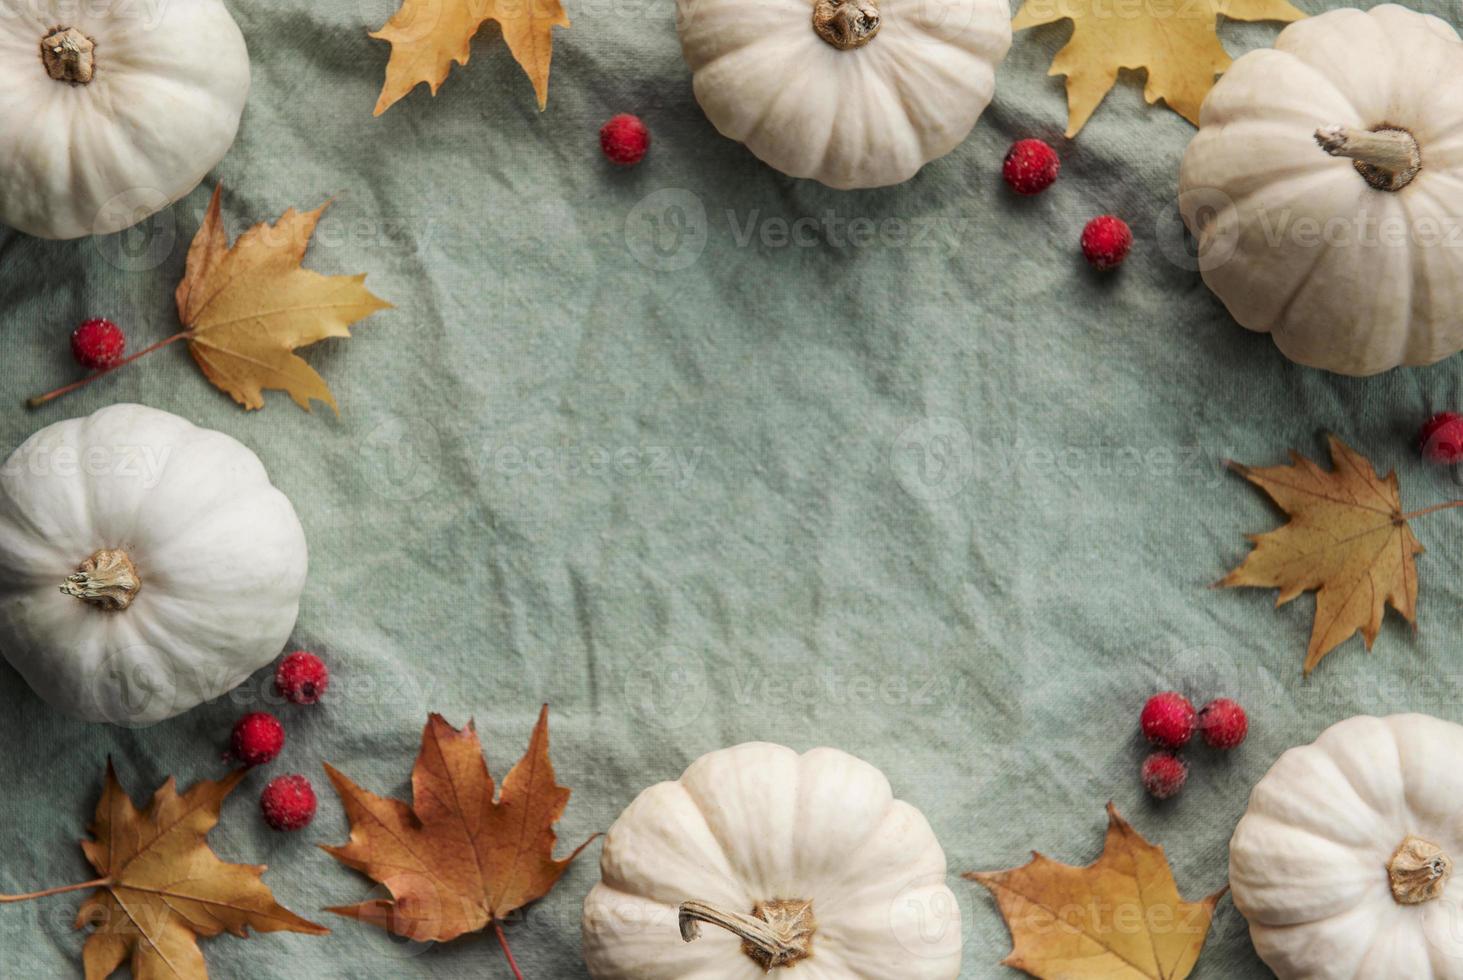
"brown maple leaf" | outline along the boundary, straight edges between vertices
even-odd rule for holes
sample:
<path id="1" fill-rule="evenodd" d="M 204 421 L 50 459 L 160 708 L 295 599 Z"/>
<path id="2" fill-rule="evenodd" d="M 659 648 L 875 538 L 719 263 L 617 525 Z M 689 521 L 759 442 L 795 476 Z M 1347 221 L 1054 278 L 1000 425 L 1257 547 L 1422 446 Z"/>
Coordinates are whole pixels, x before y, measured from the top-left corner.
<path id="1" fill-rule="evenodd" d="M 552 28 L 571 26 L 559 0 L 403 0 L 401 7 L 380 30 L 369 36 L 390 42 L 391 50 L 384 83 L 373 114 L 379 116 L 421 83 L 428 83 L 433 96 L 446 78 L 454 61 L 464 66 L 469 62 L 471 41 L 486 20 L 497 21 L 510 52 L 532 81 L 541 111 L 546 107 L 552 48 Z"/>
<path id="2" fill-rule="evenodd" d="M 325 205 L 307 213 L 288 209 L 276 224 L 261 223 L 246 231 L 230 246 L 220 217 L 221 186 L 216 187 L 204 221 L 189 248 L 184 277 L 174 292 L 179 316 L 185 329 L 79 381 L 27 400 L 32 409 L 91 383 L 140 358 L 183 340 L 207 379 L 247 409 L 263 408 L 263 389 L 285 390 L 307 412 L 313 399 L 325 402 L 338 413 L 339 409 L 327 384 L 294 350 L 330 337 L 350 337 L 349 325 L 392 304 L 372 295 L 364 286 L 365 274 L 326 276 L 300 266 Z"/>
<path id="3" fill-rule="evenodd" d="M 1109 822 L 1102 854 L 1092 865 L 1077 867 L 1056 862 L 1036 852 L 1025 866 L 999 872 L 965 874 L 993 894 L 1013 936 L 1013 949 L 1003 964 L 1047 980 L 1183 980 L 1192 971 L 1208 935 L 1217 901 L 1227 892 L 1227 886 L 1199 902 L 1183 902 L 1162 848 L 1148 843 L 1108 803 Z"/>
<path id="4" fill-rule="evenodd" d="M 1070 19 L 1075 23 L 1071 39 L 1055 56 L 1049 75 L 1066 75 L 1069 106 L 1068 138 L 1079 132 L 1114 85 L 1120 69 L 1148 69 L 1144 97 L 1151 104 L 1162 98 L 1169 107 L 1197 126 L 1200 106 L 1217 78 L 1234 62 L 1216 36 L 1218 16 L 1247 21 L 1296 21 L 1306 15 L 1286 0 L 1181 0 L 1152 7 L 1144 5 L 1126 7 L 1108 0 L 1026 0 L 1012 24 L 1018 30 Z"/>
<path id="5" fill-rule="evenodd" d="M 242 939 L 250 930 L 321 935 L 330 932 L 278 905 L 261 877 L 266 867 L 224 863 L 209 847 L 205 838 L 218 822 L 222 803 L 247 773 L 242 769 L 219 781 L 201 781 L 181 796 L 171 778 L 158 790 L 147 809 L 140 812 L 122 788 L 109 759 L 104 790 L 90 831 L 93 839 L 80 844 L 100 877 L 95 881 L 25 896 L 0 896 L 0 901 L 20 901 L 84 889 L 97 889 L 80 907 L 76 927 L 93 929 L 83 949 L 86 980 L 105 980 L 128 961 L 132 975 L 139 980 L 203 980 L 208 974 L 197 937 L 213 937 L 226 930 Z"/>
<path id="6" fill-rule="evenodd" d="M 1280 589 L 1277 605 L 1285 604 L 1306 591 L 1316 591 L 1315 619 L 1303 669 L 1308 675 L 1325 656 L 1360 630 L 1368 650 L 1377 638 L 1388 602 L 1410 623 L 1416 622 L 1417 588 L 1416 556 L 1424 551 L 1408 524 L 1411 519 L 1461 504 L 1454 501 L 1407 514 L 1402 511 L 1399 483 L 1395 472 L 1381 479 L 1370 462 L 1334 436 L 1328 438 L 1334 469 L 1329 472 L 1292 450 L 1290 464 L 1257 469 L 1230 462 L 1230 466 L 1262 490 L 1291 518 L 1285 526 L 1264 534 L 1247 536 L 1255 547 L 1240 565 L 1217 584 L 1224 587 L 1244 586 Z"/>
<path id="7" fill-rule="evenodd" d="M 458 731 L 437 714 L 429 716 L 412 777 L 413 805 L 367 792 L 330 765 L 325 768 L 342 801 L 352 829 L 348 844 L 322 848 L 339 860 L 387 887 L 393 897 L 330 910 L 416 941 L 446 941 L 492 926 L 502 941 L 501 919 L 549 892 L 589 840 L 563 860 L 553 859 L 556 837 L 553 827 L 565 809 L 571 791 L 558 785 L 548 753 L 548 708 L 544 706 L 526 752 L 503 781 L 500 799 L 494 800 L 494 787 L 473 722 Z"/>

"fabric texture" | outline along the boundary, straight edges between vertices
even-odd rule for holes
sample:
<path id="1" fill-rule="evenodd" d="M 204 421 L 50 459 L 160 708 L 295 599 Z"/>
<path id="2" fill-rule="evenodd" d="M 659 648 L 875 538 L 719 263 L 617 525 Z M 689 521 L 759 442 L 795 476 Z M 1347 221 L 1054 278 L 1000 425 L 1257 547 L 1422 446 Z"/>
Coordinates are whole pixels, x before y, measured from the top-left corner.
<path id="1" fill-rule="evenodd" d="M 780 176 L 713 130 L 693 100 L 669 2 L 568 3 L 573 28 L 557 32 L 547 112 L 489 24 L 434 98 L 422 87 L 377 120 L 371 116 L 389 48 L 366 36 L 392 13 L 391 0 L 229 4 L 249 43 L 254 81 L 237 143 L 205 184 L 139 233 L 57 243 L 1 232 L 0 442 L 6 453 L 38 427 L 119 401 L 143 402 L 231 434 L 253 448 L 300 513 L 312 563 L 293 645 L 321 653 L 335 671 L 329 699 L 316 709 L 278 708 L 290 735 L 282 759 L 247 778 L 211 840 L 225 859 L 260 864 L 281 903 L 336 930 L 329 938 L 277 935 L 203 943 L 215 978 L 507 977 L 490 934 L 424 949 L 321 911 L 383 893 L 315 848 L 349 833 L 321 767 L 326 760 L 374 791 L 403 795 L 428 712 L 478 724 L 496 777 L 522 754 L 541 702 L 550 702 L 553 762 L 573 795 L 560 828 L 561 854 L 609 824 L 637 793 L 710 750 L 748 740 L 838 747 L 873 762 L 930 821 L 946 849 L 966 942 L 963 978 L 1005 978 L 1009 937 L 991 898 L 957 873 L 1022 864 L 1032 849 L 1078 864 L 1100 852 L 1108 799 L 1171 858 L 1183 895 L 1197 899 L 1226 883 L 1226 844 L 1252 786 L 1281 752 L 1351 714 L 1420 711 L 1459 720 L 1463 521 L 1447 512 L 1421 522 L 1419 630 L 1390 614 L 1371 655 L 1354 639 L 1302 680 L 1311 598 L 1274 610 L 1272 594 L 1210 588 L 1281 516 L 1221 461 L 1277 464 L 1290 446 L 1322 460 L 1328 430 L 1401 475 L 1404 503 L 1414 509 L 1461 494 L 1453 474 L 1421 464 L 1410 439 L 1428 413 L 1460 404 L 1460 361 L 1357 381 L 1297 367 L 1230 319 L 1187 260 L 1173 198 L 1190 124 L 1141 98 L 1141 75 L 1127 72 L 1076 141 L 1066 142 L 1063 80 L 1045 74 L 1070 25 L 1018 33 L 992 105 L 966 143 L 901 187 L 848 194 Z M 77 377 L 65 338 L 86 317 L 116 319 L 134 351 L 177 330 L 172 293 L 215 181 L 230 231 L 333 198 L 305 264 L 328 273 L 368 273 L 367 286 L 397 306 L 306 352 L 342 405 L 305 414 L 279 392 L 246 414 L 205 381 L 179 345 L 35 412 L 21 399 Z M 110 754 L 133 797 L 145 800 L 166 778 L 218 778 L 231 723 L 268 701 L 269 672 L 178 719 L 138 731 L 64 719 L 0 666 L 0 892 L 26 891 L 90 878 L 79 847 Z M 1152 805 L 1139 786 L 1138 709 L 1151 692 L 1236 697 L 1251 714 L 1250 740 L 1228 757 L 1195 750 L 1190 785 L 1177 800 Z M 507 927 L 525 977 L 580 978 L 580 904 L 598 875 L 594 844 L 547 898 Z M 80 976 L 72 895 L 0 909 L 6 977 Z M 264 782 L 287 771 L 309 774 L 322 798 L 316 823 L 294 836 L 271 833 L 256 812 Z M 1063 154 L 1062 179 L 1041 198 L 1017 199 L 998 177 L 1010 142 L 1044 136 Z M 1199 979 L 1268 976 L 1227 898 L 1195 974 Z M 1138 245 L 1120 272 L 1091 273 L 1076 246 L 1086 219 L 1110 211 L 1130 220 Z M 643 116 L 655 142 L 638 168 L 615 170 L 598 154 L 597 127 L 621 110 Z M 1225 23 L 1220 34 L 1233 53 L 1270 43 L 1280 25 Z M 1456 0 L 1419 0 L 1413 5 L 1460 23 Z"/>

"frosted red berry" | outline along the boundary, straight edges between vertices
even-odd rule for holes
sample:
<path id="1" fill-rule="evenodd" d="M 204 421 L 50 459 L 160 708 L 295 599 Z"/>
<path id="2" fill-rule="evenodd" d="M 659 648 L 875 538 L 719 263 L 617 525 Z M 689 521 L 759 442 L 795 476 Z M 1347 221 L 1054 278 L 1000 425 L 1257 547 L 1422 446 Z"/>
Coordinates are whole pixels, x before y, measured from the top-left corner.
<path id="1" fill-rule="evenodd" d="M 1153 752 L 1144 762 L 1141 771 L 1143 784 L 1148 793 L 1158 800 L 1166 800 L 1176 795 L 1184 787 L 1188 774 L 1188 766 L 1181 758 L 1167 751 Z"/>
<path id="2" fill-rule="evenodd" d="M 628 114 L 620 114 L 611 118 L 600 130 L 600 145 L 605 156 L 613 163 L 626 166 L 637 164 L 646 154 L 650 145 L 650 135 L 646 126 L 638 117 Z"/>
<path id="3" fill-rule="evenodd" d="M 309 780 L 302 775 L 292 774 L 278 777 L 270 782 L 262 792 L 260 803 L 263 816 L 267 824 L 276 831 L 297 831 L 309 825 L 315 816 L 317 808 L 317 797 Z"/>
<path id="4" fill-rule="evenodd" d="M 282 660 L 275 671 L 275 691 L 290 702 L 299 705 L 311 705 L 317 703 L 329 687 L 329 671 L 325 664 L 314 654 L 302 650 L 291 653 Z"/>
<path id="5" fill-rule="evenodd" d="M 1442 412 L 1435 415 L 1426 422 L 1419 433 L 1419 446 L 1424 458 L 1431 462 L 1446 465 L 1452 465 L 1463 461 L 1463 416 L 1453 412 Z"/>
<path id="6" fill-rule="evenodd" d="M 1140 727 L 1145 737 L 1153 744 L 1166 748 L 1178 748 L 1186 744 L 1193 736 L 1196 722 L 1196 712 L 1191 702 L 1181 694 L 1169 690 L 1153 696 L 1145 703 L 1140 716 Z"/>
<path id="7" fill-rule="evenodd" d="M 1208 703 L 1200 712 L 1198 718 L 1198 728 L 1206 744 L 1213 748 L 1224 750 L 1233 749 L 1242 743 L 1247 735 L 1248 725 L 1246 713 L 1240 705 L 1231 699 L 1219 698 Z"/>
<path id="8" fill-rule="evenodd" d="M 264 765 L 274 760 L 282 751 L 285 740 L 284 728 L 275 716 L 262 712 L 254 712 L 246 715 L 239 719 L 232 732 L 231 746 L 233 757 L 246 766 Z"/>
<path id="9" fill-rule="evenodd" d="M 1104 215 L 1092 219 L 1085 227 L 1081 236 L 1081 248 L 1088 262 L 1096 269 L 1106 271 L 1117 267 L 1124 261 L 1133 243 L 1133 238 L 1130 227 L 1121 219 L 1111 215 Z"/>
<path id="10" fill-rule="evenodd" d="M 123 358 L 125 350 L 125 338 L 119 327 L 108 319 L 88 319 L 73 331 L 70 342 L 74 359 L 82 366 L 91 370 L 99 370 L 113 367 Z"/>
<path id="11" fill-rule="evenodd" d="M 1056 152 L 1050 145 L 1039 139 L 1023 139 L 1012 145 L 1004 160 L 1002 173 L 1005 181 L 1017 194 L 1032 195 L 1041 193 L 1053 184 L 1060 173 L 1060 160 Z"/>

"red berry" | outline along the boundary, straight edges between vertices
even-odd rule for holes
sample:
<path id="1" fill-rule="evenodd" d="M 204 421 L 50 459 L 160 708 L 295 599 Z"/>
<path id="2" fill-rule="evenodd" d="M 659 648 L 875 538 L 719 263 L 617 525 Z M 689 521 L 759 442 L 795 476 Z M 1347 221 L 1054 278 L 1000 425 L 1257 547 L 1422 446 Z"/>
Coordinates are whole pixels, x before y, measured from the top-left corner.
<path id="1" fill-rule="evenodd" d="M 1090 264 L 1098 270 L 1105 271 L 1115 268 L 1124 261 L 1133 243 L 1133 237 L 1129 226 L 1121 219 L 1111 215 L 1104 215 L 1092 219 L 1085 227 L 1081 237 L 1081 247 L 1084 255 Z"/>
<path id="2" fill-rule="evenodd" d="M 1241 706 L 1231 699 L 1221 698 L 1209 702 L 1199 713 L 1198 726 L 1205 743 L 1214 748 L 1224 750 L 1233 749 L 1242 743 L 1247 735 L 1248 725 L 1246 714 Z"/>
<path id="3" fill-rule="evenodd" d="M 99 318 L 85 321 L 72 333 L 70 342 L 74 358 L 82 366 L 91 370 L 99 370 L 113 367 L 122 359 L 125 348 L 125 337 L 117 325 L 108 320 Z"/>
<path id="4" fill-rule="evenodd" d="M 611 118 L 600 130 L 600 145 L 605 156 L 613 163 L 625 166 L 637 164 L 646 154 L 650 145 L 650 134 L 643 122 L 636 115 L 620 114 Z"/>
<path id="5" fill-rule="evenodd" d="M 285 699 L 297 705 L 311 705 L 317 703 L 329 687 L 329 671 L 325 664 L 314 654 L 302 650 L 290 654 L 281 661 L 277 668 L 275 676 L 275 690 Z"/>
<path id="6" fill-rule="evenodd" d="M 1060 169 L 1060 160 L 1053 148 L 1040 139 L 1023 139 L 1012 145 L 1003 162 L 1003 176 L 1007 184 L 1018 194 L 1027 195 L 1039 194 L 1046 189 L 1057 179 Z"/>
<path id="7" fill-rule="evenodd" d="M 1426 422 L 1419 433 L 1419 445 L 1424 458 L 1431 462 L 1447 465 L 1463 462 L 1463 416 L 1453 412 L 1442 412 L 1435 415 Z"/>
<path id="8" fill-rule="evenodd" d="M 1196 716 L 1195 709 L 1189 700 L 1177 692 L 1170 691 L 1154 695 L 1145 703 L 1140 716 L 1140 728 L 1150 743 L 1167 748 L 1179 748 L 1190 740 L 1194 732 Z"/>
<path id="9" fill-rule="evenodd" d="M 262 792 L 260 802 L 264 820 L 275 831 L 296 831 L 308 826 L 314 818 L 317 807 L 317 797 L 309 780 L 302 775 L 292 774 L 278 777 L 270 782 Z"/>
<path id="10" fill-rule="evenodd" d="M 1165 800 L 1174 796 L 1184 787 L 1188 773 L 1188 766 L 1183 760 L 1170 752 L 1160 751 L 1149 755 L 1142 765 L 1142 781 L 1145 788 L 1156 799 Z"/>
<path id="11" fill-rule="evenodd" d="M 239 719 L 233 730 L 231 743 L 233 756 L 246 766 L 256 766 L 269 763 L 279 755 L 285 743 L 285 731 L 280 722 L 269 713 L 255 712 L 246 715 Z"/>

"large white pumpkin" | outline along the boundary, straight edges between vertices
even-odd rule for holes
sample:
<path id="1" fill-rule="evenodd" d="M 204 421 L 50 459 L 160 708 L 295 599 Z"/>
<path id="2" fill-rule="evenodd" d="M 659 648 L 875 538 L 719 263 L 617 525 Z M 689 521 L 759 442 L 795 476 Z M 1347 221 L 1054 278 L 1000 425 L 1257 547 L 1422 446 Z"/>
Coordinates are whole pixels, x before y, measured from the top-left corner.
<path id="1" fill-rule="evenodd" d="M 1383 718 L 1357 716 L 1328 728 L 1313 744 L 1287 751 L 1257 785 L 1230 844 L 1230 880 L 1235 904 L 1248 921 L 1256 950 L 1281 980 L 1459 980 L 1463 975 L 1463 888 L 1453 866 L 1463 852 L 1463 726 L 1414 713 Z"/>
<path id="2" fill-rule="evenodd" d="M 0 0 L 0 221 L 35 236 L 63 239 L 113 232 L 134 224 L 189 193 L 224 155 L 234 139 L 250 85 L 248 56 L 241 32 L 220 0 L 171 0 L 93 3 L 75 0 Z"/>
<path id="3" fill-rule="evenodd" d="M 677 781 L 658 784 L 641 793 L 609 830 L 602 854 L 602 879 L 586 899 L 583 921 L 583 954 L 594 980 L 758 980 L 774 969 L 801 980 L 846 980 L 850 977 L 953 980 L 960 972 L 962 938 L 960 909 L 946 882 L 946 858 L 927 821 L 912 805 L 894 799 L 888 780 L 871 765 L 840 751 L 823 747 L 801 755 L 777 744 L 749 743 L 703 755 Z"/>
<path id="4" fill-rule="evenodd" d="M 304 533 L 289 500 L 272 485 L 258 457 L 238 441 L 165 412 L 124 403 L 44 428 L 20 446 L 0 470 L 0 651 L 42 698 L 77 718 L 131 725 L 153 724 L 230 691 L 280 653 L 293 628 L 306 575 L 307 557 Z"/>
<path id="5" fill-rule="evenodd" d="M 721 134 L 743 143 L 765 163 L 793 177 L 809 177 L 836 188 L 869 188 L 899 183 L 912 177 L 926 162 L 946 154 L 965 139 L 994 94 L 995 72 L 1010 46 L 1012 36 L 1008 0 L 677 0 L 678 29 L 698 102 Z"/>
<path id="6" fill-rule="evenodd" d="M 1243 327 L 1271 334 L 1281 351 L 1296 362 L 1351 375 L 1368 375 L 1397 366 L 1429 364 L 1463 349 L 1463 89 L 1463 47 L 1454 29 L 1440 19 L 1387 4 L 1370 10 L 1340 9 L 1292 25 L 1283 30 L 1273 50 L 1254 51 L 1240 58 L 1216 85 L 1202 107 L 1200 130 L 1183 158 L 1179 204 L 1185 221 L 1199 242 L 1204 279 Z"/>

